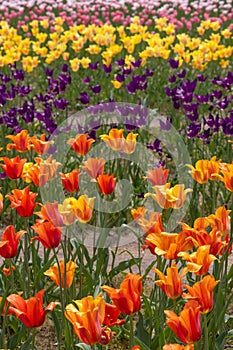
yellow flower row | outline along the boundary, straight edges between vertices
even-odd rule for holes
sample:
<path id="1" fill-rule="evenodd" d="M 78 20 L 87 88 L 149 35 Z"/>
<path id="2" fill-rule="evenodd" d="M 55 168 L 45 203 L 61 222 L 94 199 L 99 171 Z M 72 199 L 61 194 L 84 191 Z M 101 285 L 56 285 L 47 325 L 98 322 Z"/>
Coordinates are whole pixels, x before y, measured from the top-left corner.
<path id="1" fill-rule="evenodd" d="M 30 73 L 43 59 L 48 65 L 60 58 L 70 62 L 72 71 L 77 71 L 81 65 L 84 69 L 89 67 L 89 63 L 96 60 L 96 55 L 101 55 L 102 62 L 108 66 L 120 52 L 124 58 L 128 59 L 128 65 L 137 58 L 141 58 L 144 66 L 150 57 L 158 57 L 165 60 L 174 55 L 179 60 L 180 66 L 184 62 L 199 70 L 203 70 L 211 61 L 219 61 L 223 68 L 228 66 L 229 60 L 233 53 L 233 47 L 227 43 L 232 36 L 231 29 L 226 29 L 222 30 L 218 22 L 202 21 L 194 36 L 184 33 L 176 34 L 175 28 L 173 24 L 168 22 L 167 18 L 155 19 L 154 32 L 148 30 L 148 27 L 139 24 L 139 18 L 135 17 L 132 23 L 128 27 L 120 26 L 116 27 L 106 24 L 99 26 L 92 24 L 87 26 L 83 25 L 72 26 L 67 29 L 65 28 L 63 19 L 58 17 L 54 21 L 51 31 L 49 31 L 49 22 L 46 20 L 41 21 L 35 20 L 28 25 L 22 25 L 20 32 L 4 21 L 0 21 L 0 67 L 19 61 L 22 61 L 23 68 Z M 202 36 L 206 33 L 205 37 Z"/>

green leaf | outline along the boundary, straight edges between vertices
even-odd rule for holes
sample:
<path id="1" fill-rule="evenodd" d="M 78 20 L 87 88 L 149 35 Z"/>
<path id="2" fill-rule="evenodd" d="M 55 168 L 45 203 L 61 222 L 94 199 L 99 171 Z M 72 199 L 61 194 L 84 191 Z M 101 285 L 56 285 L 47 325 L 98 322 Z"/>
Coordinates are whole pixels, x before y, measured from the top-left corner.
<path id="1" fill-rule="evenodd" d="M 119 273 L 133 266 L 138 264 L 138 262 L 142 259 L 140 258 L 132 258 L 132 259 L 121 262 L 114 268 L 109 272 L 109 275 L 110 279 L 112 278 Z"/>
<path id="2" fill-rule="evenodd" d="M 136 326 L 136 330 L 135 334 L 138 339 L 143 342 L 146 346 L 150 344 L 150 335 L 144 327 L 144 320 L 143 316 L 140 311 L 138 314 L 139 318 L 139 319 Z"/>
<path id="3" fill-rule="evenodd" d="M 229 332 L 225 331 L 223 332 L 217 337 L 216 342 L 216 346 L 215 344 L 216 350 L 220 350 L 224 349 L 224 346 L 226 342 L 226 340 L 228 333 Z"/>
<path id="4" fill-rule="evenodd" d="M 84 343 L 78 343 L 80 344 L 75 344 L 75 348 L 76 347 L 80 349 L 86 350 L 90 350 L 92 348 L 90 346 Z"/>
<path id="5" fill-rule="evenodd" d="M 32 336 L 30 335 L 26 342 L 23 344 L 22 345 L 20 348 L 20 350 L 28 350 L 30 347 L 30 345 L 32 341 Z"/>

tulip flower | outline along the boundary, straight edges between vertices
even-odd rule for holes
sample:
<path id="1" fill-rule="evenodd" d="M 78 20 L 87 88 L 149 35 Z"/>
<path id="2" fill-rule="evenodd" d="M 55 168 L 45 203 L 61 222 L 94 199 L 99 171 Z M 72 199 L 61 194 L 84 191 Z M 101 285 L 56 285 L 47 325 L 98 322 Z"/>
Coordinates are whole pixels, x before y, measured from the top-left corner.
<path id="1" fill-rule="evenodd" d="M 19 152 L 29 152 L 27 151 L 31 148 L 30 139 L 29 135 L 27 130 L 22 130 L 21 132 L 14 136 L 15 135 L 7 135 L 6 138 L 10 139 L 15 143 L 11 144 L 7 144 L 7 150 L 9 151 L 13 149 L 15 149 Z"/>
<path id="2" fill-rule="evenodd" d="M 133 134 L 132 132 L 128 134 L 124 142 L 122 151 L 127 154 L 131 154 L 134 153 L 136 145 L 136 138 L 138 134 Z"/>
<path id="3" fill-rule="evenodd" d="M 186 345 L 174 344 L 167 344 L 165 345 L 164 345 L 162 350 L 194 350 L 194 344 L 190 344 L 185 346 Z"/>
<path id="4" fill-rule="evenodd" d="M 97 175 L 103 174 L 105 162 L 105 159 L 103 158 L 88 158 L 87 161 L 84 162 L 84 166 L 81 166 L 87 173 L 91 178 L 95 179 L 99 176 Z"/>
<path id="5" fill-rule="evenodd" d="M 151 269 L 159 276 L 159 280 L 155 281 L 155 284 L 160 287 L 167 296 L 168 297 L 172 299 L 177 299 L 182 293 L 182 278 L 186 272 L 184 268 L 179 278 L 178 272 L 178 268 L 176 264 L 177 263 L 173 263 L 171 267 L 167 268 L 167 276 L 164 275 L 161 271 L 156 268 Z"/>
<path id="6" fill-rule="evenodd" d="M 216 161 L 216 157 L 212 157 L 210 161 L 206 160 L 200 160 L 196 162 L 195 167 L 191 165 L 187 164 L 187 166 L 192 170 L 190 171 L 189 171 L 192 176 L 194 180 L 201 184 L 202 184 L 206 183 L 209 179 L 213 180 L 216 179 L 216 174 L 219 174 L 220 168 L 220 162 Z"/>
<path id="7" fill-rule="evenodd" d="M 197 341 L 201 338 L 202 333 L 201 329 L 200 314 L 200 308 L 197 302 L 193 301 L 189 301 L 184 307 L 179 316 L 177 316 L 174 312 L 169 310 L 165 310 L 164 312 L 167 317 L 166 323 L 172 330 L 181 341 L 186 344 L 191 344 Z"/>
<path id="8" fill-rule="evenodd" d="M 170 188 L 170 183 L 166 183 L 165 185 L 157 186 L 153 186 L 153 190 L 154 189 L 156 193 L 155 194 L 151 193 L 147 193 L 144 197 L 146 198 L 150 196 L 158 203 L 161 208 L 167 209 L 169 208 L 178 209 L 182 207 L 185 200 L 186 200 L 186 196 L 188 192 L 192 192 L 192 190 L 190 189 L 184 189 L 184 185 L 182 184 L 175 185 L 174 187 Z"/>
<path id="9" fill-rule="evenodd" d="M 61 238 L 61 230 L 57 227 L 55 227 L 50 221 L 46 221 L 42 223 L 38 222 L 34 225 L 30 227 L 39 235 L 32 238 L 31 241 L 37 240 L 41 242 L 44 247 L 47 248 L 52 249 L 50 248 L 55 248 L 59 245 Z"/>
<path id="10" fill-rule="evenodd" d="M 34 201 L 36 200 L 35 199 L 38 194 L 30 191 L 30 186 L 28 186 L 22 190 L 17 189 L 13 190 L 12 191 L 13 194 L 9 194 L 5 196 L 10 199 L 12 208 L 15 208 L 18 214 L 23 217 L 29 217 L 32 215 L 35 208 L 38 203 Z"/>
<path id="11" fill-rule="evenodd" d="M 129 273 L 125 278 L 121 284 L 119 289 L 115 289 L 111 287 L 107 286 L 102 286 L 102 288 L 108 295 L 112 300 L 114 305 L 123 313 L 130 315 L 140 310 L 141 304 L 142 282 L 142 278 L 140 275 Z"/>
<path id="12" fill-rule="evenodd" d="M 50 203 L 49 202 L 41 206 L 41 211 L 37 212 L 34 213 L 41 218 L 42 219 L 37 221 L 42 222 L 48 221 L 51 222 L 54 226 L 58 227 L 62 227 L 63 225 L 63 220 L 58 208 L 58 202 Z"/>
<path id="13" fill-rule="evenodd" d="M 110 130 L 109 135 L 106 134 L 100 135 L 100 139 L 102 139 L 112 150 L 117 151 L 122 151 L 124 143 L 124 139 L 123 132 L 124 134 L 124 129 L 118 129 L 114 128 Z"/>
<path id="14" fill-rule="evenodd" d="M 58 204 L 58 209 L 60 214 L 61 214 L 64 225 L 70 225 L 75 221 L 76 217 L 74 212 L 71 207 L 71 205 L 76 199 L 72 197 L 67 197 L 69 198 L 65 198 L 65 201 L 64 199 L 63 204 Z"/>
<path id="15" fill-rule="evenodd" d="M 230 233 L 230 226 L 231 226 L 230 222 L 230 218 L 229 213 L 230 215 L 231 210 L 227 210 L 224 206 L 217 208 L 215 214 L 212 214 L 207 217 L 209 224 L 214 228 L 221 233 L 221 235 L 225 236 L 225 235 Z"/>
<path id="16" fill-rule="evenodd" d="M 13 225 L 9 225 L 11 226 L 7 226 L 5 230 L 3 231 L 2 236 L 0 243 L 0 256 L 4 257 L 6 259 L 10 259 L 16 256 L 18 252 L 18 245 L 20 237 L 27 232 L 22 230 L 15 233 L 15 229 Z"/>
<path id="17" fill-rule="evenodd" d="M 214 255 L 210 254 L 210 245 L 206 245 L 204 246 L 200 246 L 197 250 L 197 251 L 191 254 L 189 254 L 186 252 L 182 252 L 178 253 L 178 256 L 187 261 L 187 267 L 188 271 L 193 272 L 197 275 L 200 276 L 205 274 L 208 272 L 210 265 L 213 261 L 217 259 Z"/>
<path id="18" fill-rule="evenodd" d="M 94 197 L 92 198 L 88 198 L 87 195 L 83 195 L 78 198 L 79 199 L 74 199 L 70 205 L 71 208 L 74 212 L 79 221 L 83 223 L 86 223 L 91 220 L 92 216 L 92 213 L 94 205 Z"/>
<path id="19" fill-rule="evenodd" d="M 156 212 L 151 213 L 151 214 L 147 220 L 145 217 L 147 211 L 144 207 L 140 207 L 137 209 L 133 209 L 132 208 L 131 213 L 133 217 L 147 235 L 150 233 L 159 233 L 164 232 L 164 229 L 162 223 L 162 213 Z"/>
<path id="20" fill-rule="evenodd" d="M 49 179 L 49 173 L 47 172 L 43 174 L 41 171 L 40 166 L 37 164 L 33 164 L 32 166 L 27 169 L 26 168 L 27 172 L 23 173 L 22 175 L 22 179 L 27 182 L 33 182 L 34 185 L 38 187 L 41 187 L 45 185 Z M 24 172 L 24 170 L 22 171 Z"/>
<path id="21" fill-rule="evenodd" d="M 61 178 L 62 182 L 63 185 L 68 192 L 72 193 L 78 191 L 79 187 L 79 170 L 75 169 L 69 173 L 60 173 Z"/>
<path id="22" fill-rule="evenodd" d="M 145 173 L 148 175 L 144 178 L 151 182 L 153 186 L 158 186 L 165 185 L 167 181 L 168 175 L 169 170 L 165 170 L 163 166 L 161 166 L 161 167 L 153 169 L 154 170 L 149 170 Z"/>
<path id="23" fill-rule="evenodd" d="M 66 271 L 66 288 L 70 288 L 73 282 L 75 270 L 76 268 L 76 263 L 72 261 L 68 261 L 66 264 L 66 269 L 65 271 L 64 268 L 64 261 L 60 261 L 59 265 L 60 267 L 61 275 L 62 279 L 62 283 L 61 283 L 59 274 L 59 270 L 58 265 L 57 263 L 52 266 L 47 270 L 43 274 L 47 276 L 58 286 L 62 285 L 63 289 L 64 288 L 64 284 L 65 272 Z"/>
<path id="24" fill-rule="evenodd" d="M 161 256 L 164 256 L 165 259 L 169 259 L 170 260 L 179 258 L 178 257 L 180 252 L 191 249 L 193 247 L 193 243 L 191 241 L 187 240 L 187 234 L 180 232 L 182 233 L 175 233 L 160 232 L 156 233 L 152 233 L 148 234 L 145 238 L 145 243 L 148 247 L 153 255 L 154 254 Z"/>
<path id="25" fill-rule="evenodd" d="M 74 150 L 78 155 L 82 156 L 86 155 L 89 151 L 91 146 L 91 144 L 95 142 L 95 140 L 91 138 L 88 139 L 88 135 L 87 133 L 85 134 L 78 134 L 75 139 L 71 139 L 67 142 Z"/>
<path id="26" fill-rule="evenodd" d="M 79 339 L 86 344 L 91 345 L 98 343 L 106 345 L 111 339 L 111 331 L 106 327 L 102 327 L 103 322 L 105 317 L 105 302 L 103 297 L 99 294 L 95 299 L 92 296 L 88 296 L 80 300 L 76 300 L 71 304 L 67 305 L 65 309 L 65 315 L 68 320 L 72 323 L 74 332 Z"/>
<path id="27" fill-rule="evenodd" d="M 212 310 L 213 306 L 213 291 L 216 286 L 220 281 L 220 280 L 215 281 L 215 280 L 214 276 L 210 275 L 206 275 L 201 281 L 195 283 L 192 287 L 188 285 L 184 284 L 189 293 L 183 293 L 182 296 L 185 299 L 191 300 L 193 299 L 197 301 L 200 307 L 200 312 L 203 313 L 207 313 Z"/>
<path id="28" fill-rule="evenodd" d="M 24 164 L 25 164 L 27 160 L 26 158 L 22 159 L 18 156 L 17 156 L 13 158 L 4 157 L 0 158 L 0 160 L 3 160 L 5 164 L 0 164 L 6 174 L 6 176 L 10 178 L 11 179 L 15 179 L 20 178 L 23 170 Z"/>
<path id="29" fill-rule="evenodd" d="M 42 134 L 39 139 L 35 136 L 31 137 L 30 140 L 31 146 L 37 154 L 42 155 L 48 152 L 50 145 L 54 143 L 54 141 L 46 141 L 46 137 L 45 134 Z"/>
<path id="30" fill-rule="evenodd" d="M 45 308 L 43 308 L 43 299 L 45 290 L 42 290 L 37 293 L 35 297 L 32 297 L 26 300 L 24 300 L 21 296 L 16 294 L 12 294 L 7 297 L 7 300 L 10 304 L 10 314 L 13 315 L 21 320 L 25 326 L 31 328 L 36 327 L 40 327 L 44 323 L 46 315 L 46 311 L 52 312 L 56 305 L 53 301 Z"/>
<path id="31" fill-rule="evenodd" d="M 44 160 L 42 158 L 36 157 L 34 158 L 39 168 L 39 178 L 43 178 L 44 177 L 49 180 L 55 178 L 57 169 L 63 164 L 60 163 L 55 161 L 57 160 L 51 158 L 53 157 L 51 155 L 48 159 Z"/>
<path id="32" fill-rule="evenodd" d="M 121 312 L 115 305 L 107 303 L 105 303 L 105 317 L 103 323 L 104 325 L 108 326 L 121 325 L 125 323 L 125 320 L 123 319 L 118 319 L 118 318 L 121 313 Z"/>
<path id="33" fill-rule="evenodd" d="M 110 194 L 114 191 L 116 183 L 116 179 L 112 173 L 112 175 L 108 174 L 100 174 L 97 178 L 97 180 L 96 180 L 99 186 L 100 192 L 105 195 L 109 195 Z"/>

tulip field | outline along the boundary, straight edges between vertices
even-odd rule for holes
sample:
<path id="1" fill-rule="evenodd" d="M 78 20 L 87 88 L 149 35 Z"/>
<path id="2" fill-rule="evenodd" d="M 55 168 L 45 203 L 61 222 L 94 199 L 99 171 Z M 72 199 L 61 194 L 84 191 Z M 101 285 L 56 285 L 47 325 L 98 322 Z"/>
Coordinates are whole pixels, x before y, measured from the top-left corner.
<path id="1" fill-rule="evenodd" d="M 0 349 L 41 350 L 110 349 L 125 350 L 221 350 L 233 348 L 233 58 L 233 13 L 232 0 L 143 0 L 106 1 L 70 0 L 0 0 L 0 318 Z"/>

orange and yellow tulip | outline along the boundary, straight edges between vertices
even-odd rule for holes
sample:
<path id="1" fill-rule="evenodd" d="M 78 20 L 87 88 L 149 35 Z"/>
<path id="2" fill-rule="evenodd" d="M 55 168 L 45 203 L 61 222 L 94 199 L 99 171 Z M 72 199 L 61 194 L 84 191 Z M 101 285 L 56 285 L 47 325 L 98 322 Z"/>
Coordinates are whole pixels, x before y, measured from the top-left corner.
<path id="1" fill-rule="evenodd" d="M 214 255 L 210 254 L 210 245 L 204 245 L 206 246 L 201 246 L 196 250 L 198 251 L 191 253 L 193 254 L 189 254 L 186 252 L 181 252 L 177 255 L 188 262 L 187 263 L 187 267 L 188 271 L 193 272 L 197 275 L 200 276 L 205 274 L 208 272 L 210 265 L 213 261 L 217 259 Z"/>
<path id="2" fill-rule="evenodd" d="M 16 256 L 18 252 L 18 245 L 20 237 L 27 232 L 22 230 L 15 233 L 15 229 L 13 225 L 9 225 L 11 226 L 7 226 L 5 230 L 3 231 L 2 236 L 0 243 L 0 256 L 4 257 L 6 259 L 10 259 Z"/>
<path id="3" fill-rule="evenodd" d="M 176 299 L 181 296 L 182 292 L 182 278 L 186 272 L 183 268 L 183 270 L 180 276 L 178 274 L 178 268 L 176 264 L 177 263 L 173 263 L 171 267 L 167 268 L 167 276 L 166 276 L 159 270 L 156 268 L 151 269 L 159 276 L 159 280 L 155 281 L 155 284 L 160 287 L 167 296 L 168 297 L 172 299 Z"/>
<path id="4" fill-rule="evenodd" d="M 74 150 L 78 155 L 82 156 L 86 155 L 89 151 L 91 146 L 91 144 L 95 142 L 95 140 L 91 138 L 88 138 L 88 133 L 84 134 L 78 134 L 75 139 L 71 139 L 67 142 Z"/>
<path id="5" fill-rule="evenodd" d="M 187 240 L 187 235 L 182 233 L 172 233 L 163 232 L 159 233 L 151 233 L 146 236 L 145 239 L 146 246 L 150 249 L 151 253 L 154 254 L 161 256 L 164 256 L 165 259 L 174 260 L 172 259 L 177 259 L 180 252 L 191 249 L 193 247 L 193 243 Z"/>
<path id="6" fill-rule="evenodd" d="M 99 175 L 103 174 L 105 162 L 105 159 L 103 158 L 88 158 L 87 161 L 84 162 L 84 166 L 82 166 L 83 170 L 85 170 L 90 177 L 94 179 L 96 179 Z"/>
<path id="7" fill-rule="evenodd" d="M 184 307 L 179 316 L 172 311 L 166 309 L 164 312 L 167 317 L 166 323 L 172 330 L 181 341 L 186 344 L 191 344 L 197 341 L 201 338 L 202 333 L 201 329 L 200 314 L 200 308 L 197 302 L 193 301 L 189 301 Z"/>
<path id="8" fill-rule="evenodd" d="M 124 134 L 124 129 L 118 129 L 114 128 L 110 130 L 109 135 L 106 134 L 100 135 L 100 139 L 102 139 L 112 150 L 117 151 L 122 151 L 124 144 L 124 139 L 123 132 Z"/>
<path id="9" fill-rule="evenodd" d="M 64 225 L 70 225 L 75 221 L 76 217 L 74 212 L 71 208 L 71 203 L 73 203 L 73 201 L 77 199 L 70 197 L 64 199 L 63 204 L 58 204 L 58 209 L 60 214 L 61 214 Z"/>
<path id="10" fill-rule="evenodd" d="M 68 192 L 72 193 L 78 191 L 79 187 L 79 171 L 78 169 L 74 169 L 74 170 L 70 172 L 65 174 L 66 173 L 60 173 L 61 178 L 62 182 L 63 185 Z"/>
<path id="11" fill-rule="evenodd" d="M 129 273 L 125 278 L 121 284 L 120 289 L 116 289 L 108 286 L 102 286 L 102 288 L 108 295 L 112 300 L 114 305 L 123 313 L 129 315 L 134 313 L 140 310 L 141 304 L 142 282 L 142 278 L 140 275 Z"/>
<path id="12" fill-rule="evenodd" d="M 108 174 L 100 174 L 97 178 L 96 180 L 97 182 L 101 193 L 105 195 L 109 195 L 110 194 L 114 191 L 116 183 L 116 179 L 112 173 L 112 175 Z"/>
<path id="13" fill-rule="evenodd" d="M 224 206 L 218 208 L 217 209 L 215 213 L 216 214 L 212 214 L 207 217 L 209 223 L 214 230 L 214 228 L 221 233 L 221 235 L 225 236 L 226 234 L 230 234 L 230 228 L 231 224 L 230 222 L 230 218 L 229 213 L 230 215 L 231 210 L 227 210 Z"/>
<path id="14" fill-rule="evenodd" d="M 0 213 L 3 209 L 3 196 L 0 192 Z"/>
<path id="15" fill-rule="evenodd" d="M 207 313 L 212 310 L 213 306 L 213 291 L 216 286 L 220 281 L 220 280 L 215 281 L 215 277 L 211 275 L 206 275 L 201 281 L 197 282 L 192 286 L 191 286 L 184 284 L 189 293 L 183 293 L 182 296 L 185 299 L 193 299 L 197 301 L 200 307 L 200 312 L 203 313 Z"/>
<path id="16" fill-rule="evenodd" d="M 95 198 L 88 198 L 88 196 L 86 195 L 81 195 L 78 199 L 74 199 L 70 205 L 71 208 L 74 212 L 78 220 L 83 223 L 86 223 L 90 221 L 92 217 L 92 213 L 94 205 L 94 202 Z"/>
<path id="17" fill-rule="evenodd" d="M 45 308 L 43 308 L 43 299 L 45 290 L 42 290 L 37 293 L 35 297 L 32 297 L 26 300 L 24 300 L 21 296 L 16 294 L 12 294 L 7 297 L 7 300 L 10 304 L 10 314 L 13 315 L 21 320 L 25 326 L 31 328 L 36 327 L 40 327 L 44 323 L 46 315 L 46 311 L 52 312 L 56 305 L 53 301 Z"/>
<path id="18" fill-rule="evenodd" d="M 6 176 L 10 178 L 11 179 L 16 179 L 21 177 L 24 165 L 27 161 L 27 159 L 26 158 L 22 159 L 18 156 L 17 156 L 13 158 L 4 157 L 0 158 L 0 160 L 3 160 L 5 164 L 0 164 L 6 174 Z"/>
<path id="19" fill-rule="evenodd" d="M 123 147 L 122 151 L 127 154 L 131 154 L 134 153 L 136 146 L 136 139 L 138 134 L 133 134 L 131 131 L 127 136 L 125 140 L 124 141 Z"/>
<path id="20" fill-rule="evenodd" d="M 61 238 L 61 230 L 57 227 L 55 227 L 50 221 L 47 221 L 43 222 L 37 222 L 35 225 L 31 226 L 34 231 L 39 235 L 32 238 L 31 237 L 31 242 L 35 240 L 36 240 L 40 241 L 45 248 L 55 248 L 59 245 Z"/>
<path id="21" fill-rule="evenodd" d="M 150 233 L 160 233 L 164 231 L 164 229 L 162 223 L 162 213 L 156 212 L 151 213 L 148 219 L 145 218 L 145 216 L 147 211 L 148 210 L 143 207 L 139 207 L 138 209 L 133 209 L 132 208 L 131 213 L 133 217 L 147 235 Z"/>
<path id="22" fill-rule="evenodd" d="M 225 163 L 220 165 L 222 175 L 216 175 L 217 179 L 223 182 L 226 188 L 227 189 L 232 192 L 233 190 L 233 164 L 225 164 Z"/>
<path id="23" fill-rule="evenodd" d="M 66 268 L 64 270 L 64 261 L 60 261 L 59 264 L 60 268 L 61 276 L 62 283 L 61 284 L 59 273 L 59 268 L 57 263 L 52 266 L 46 271 L 45 270 L 44 275 L 48 276 L 57 286 L 61 286 L 60 285 L 64 288 L 65 283 L 65 274 L 66 276 L 66 288 L 70 288 L 73 282 L 75 270 L 77 265 L 76 264 L 76 263 L 72 261 L 68 261 L 66 264 Z"/>
<path id="24" fill-rule="evenodd" d="M 216 174 L 219 174 L 220 168 L 220 161 L 216 161 L 216 157 L 212 157 L 210 161 L 208 160 L 198 160 L 195 165 L 195 167 L 192 167 L 194 166 L 188 164 L 187 166 L 191 169 L 190 173 L 195 181 L 201 184 L 202 184 L 206 183 L 209 179 L 213 180 L 217 179 Z"/>
<path id="25" fill-rule="evenodd" d="M 7 150 L 9 151 L 13 149 L 15 149 L 19 152 L 26 152 L 31 148 L 30 139 L 29 135 L 27 130 L 22 130 L 21 132 L 16 135 L 7 135 L 6 138 L 10 139 L 15 143 L 9 144 L 7 144 Z"/>
<path id="26" fill-rule="evenodd" d="M 39 179 L 42 178 L 46 178 L 47 180 L 47 181 L 52 179 L 55 178 L 57 169 L 62 165 L 62 164 L 58 162 L 54 159 L 52 159 L 52 155 L 48 157 L 50 158 L 44 159 L 37 157 L 34 158 L 39 168 Z"/>
<path id="27" fill-rule="evenodd" d="M 79 300 L 74 300 L 72 304 L 67 305 L 65 309 L 65 315 L 68 320 L 72 323 L 74 332 L 79 339 L 86 344 L 91 345 L 98 343 L 104 344 L 106 345 L 111 339 L 111 333 L 110 329 L 106 327 L 102 327 L 103 322 L 105 317 L 105 302 L 103 297 L 99 294 L 95 299 L 91 296 L 88 296 Z"/>
<path id="28" fill-rule="evenodd" d="M 165 185 L 167 181 L 169 170 L 165 170 L 163 166 L 158 167 L 160 168 L 156 168 L 152 170 L 149 170 L 145 173 L 148 175 L 144 178 L 151 182 L 153 186 L 158 186 Z"/>
<path id="29" fill-rule="evenodd" d="M 146 198 L 150 196 L 158 203 L 161 208 L 168 209 L 168 208 L 179 209 L 183 206 L 184 201 L 186 200 L 186 196 L 188 192 L 192 192 L 192 190 L 190 189 L 184 189 L 184 185 L 182 184 L 178 184 L 171 188 L 170 187 L 170 183 L 166 183 L 165 185 L 157 186 L 153 186 L 154 191 L 155 189 L 155 194 L 151 193 L 147 193 L 144 197 Z"/>
<path id="30" fill-rule="evenodd" d="M 15 208 L 18 214 L 23 217 L 29 217 L 32 215 L 35 208 L 38 203 L 34 201 L 38 194 L 30 191 L 30 186 L 28 186 L 22 190 L 17 189 L 13 190 L 12 191 L 13 194 L 9 194 L 5 196 L 10 199 L 12 208 Z"/>

